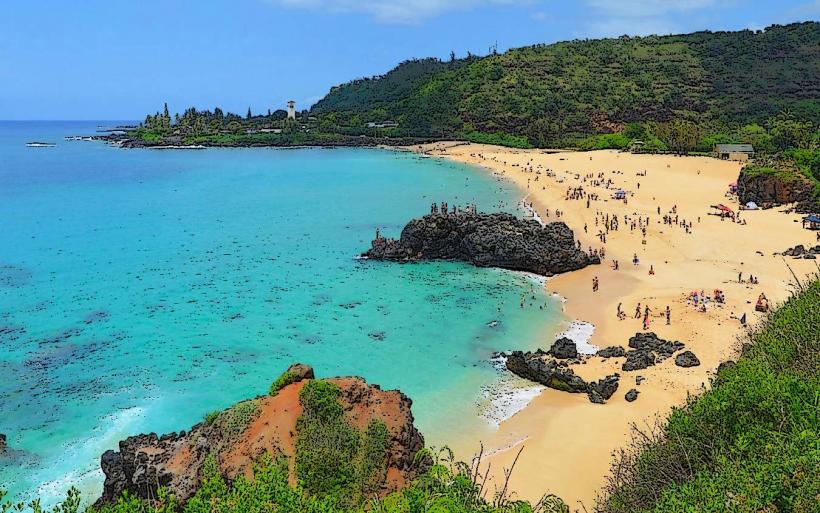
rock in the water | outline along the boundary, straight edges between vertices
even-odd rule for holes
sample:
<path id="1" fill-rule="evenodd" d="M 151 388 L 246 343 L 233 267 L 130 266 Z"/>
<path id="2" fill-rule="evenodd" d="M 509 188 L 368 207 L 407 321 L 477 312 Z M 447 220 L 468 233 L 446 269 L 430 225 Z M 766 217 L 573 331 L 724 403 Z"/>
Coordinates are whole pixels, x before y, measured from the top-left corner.
<path id="1" fill-rule="evenodd" d="M 558 339 L 557 339 L 550 349 L 549 354 L 559 359 L 569 359 L 578 357 L 577 345 L 570 338 L 563 337 Z"/>
<path id="2" fill-rule="evenodd" d="M 699 366 L 700 362 L 696 355 L 690 351 L 685 351 L 677 356 L 675 360 L 675 364 L 680 367 L 688 368 L 689 367 Z"/>
<path id="3" fill-rule="evenodd" d="M 616 375 L 610 375 L 595 382 L 589 384 L 589 390 L 588 394 L 591 401 L 597 403 L 598 398 L 602 399 L 605 401 L 611 398 L 617 390 L 619 385 L 619 375 L 615 374 Z"/>
<path id="4" fill-rule="evenodd" d="M 229 481 L 246 474 L 260 456 L 267 453 L 288 458 L 292 466 L 295 453 L 296 422 L 301 414 L 299 393 L 313 375 L 313 370 L 308 365 L 296 365 L 289 369 L 304 379 L 286 386 L 275 396 L 263 396 L 256 399 L 257 414 L 237 433 L 231 423 L 220 422 L 220 417 L 213 421 L 198 424 L 186 433 L 173 433 L 159 437 L 155 434 L 134 436 L 120 442 L 118 451 L 108 451 L 101 457 L 101 467 L 105 477 L 103 493 L 96 503 L 98 507 L 115 501 L 126 491 L 140 499 L 154 499 L 159 488 L 164 486 L 182 507 L 200 487 L 203 464 L 209 455 L 215 456 L 220 473 Z M 426 470 L 426 466 L 413 465 L 415 456 L 424 446 L 424 439 L 414 425 L 410 399 L 398 391 L 385 391 L 356 377 L 327 379 L 341 389 L 340 400 L 349 423 L 359 429 L 366 429 L 371 420 L 377 419 L 384 423 L 388 431 L 387 448 L 387 471 L 379 485 L 379 495 L 385 495 L 400 488 Z"/>
<path id="5" fill-rule="evenodd" d="M 550 357 L 542 351 L 524 353 L 520 351 L 514 351 L 507 357 L 506 366 L 510 371 L 519 376 L 558 390 L 575 393 L 586 393 L 588 389 L 588 384 L 568 367 L 565 362 L 560 362 Z"/>
<path id="6" fill-rule="evenodd" d="M 6 450 L 7 444 L 7 438 L 5 434 L 0 433 L 0 453 L 4 452 Z"/>
<path id="7" fill-rule="evenodd" d="M 597 352 L 597 356 L 599 356 L 603 358 L 624 357 L 626 353 L 624 348 L 620 346 L 612 346 L 602 349 Z"/>
<path id="8" fill-rule="evenodd" d="M 625 395 L 625 397 L 626 401 L 630 402 L 634 402 L 638 397 L 639 393 L 636 389 L 630 389 Z"/>
<path id="9" fill-rule="evenodd" d="M 591 257 L 577 248 L 572 230 L 563 221 L 541 226 L 537 221 L 520 219 L 508 213 L 483 214 L 462 212 L 457 214 L 432 214 L 411 221 L 403 228 L 399 241 L 378 236 L 372 243 L 372 248 L 362 255 L 370 259 L 400 261 L 435 260 L 456 260 L 465 261 L 480 267 L 498 267 L 513 270 L 532 272 L 541 275 L 551 275 L 580 269 L 592 263 L 601 263 L 597 257 Z"/>

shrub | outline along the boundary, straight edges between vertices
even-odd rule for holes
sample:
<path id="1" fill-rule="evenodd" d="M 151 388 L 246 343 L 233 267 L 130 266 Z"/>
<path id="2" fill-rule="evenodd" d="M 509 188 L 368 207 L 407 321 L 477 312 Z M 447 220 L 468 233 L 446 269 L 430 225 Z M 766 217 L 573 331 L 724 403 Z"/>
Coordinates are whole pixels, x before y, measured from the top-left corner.
<path id="1" fill-rule="evenodd" d="M 203 421 L 206 425 L 211 425 L 214 423 L 221 413 L 221 411 L 214 411 L 207 413 L 204 418 Z"/>
<path id="2" fill-rule="evenodd" d="M 288 371 L 284 371 L 271 385 L 269 391 L 269 395 L 273 396 L 277 395 L 280 390 L 285 387 L 297 381 L 298 376 L 294 372 Z"/>
<path id="3" fill-rule="evenodd" d="M 256 417 L 259 413 L 259 406 L 257 400 L 249 400 L 237 404 L 220 414 L 216 419 L 226 438 L 231 439 L 235 438 L 241 434 Z"/>

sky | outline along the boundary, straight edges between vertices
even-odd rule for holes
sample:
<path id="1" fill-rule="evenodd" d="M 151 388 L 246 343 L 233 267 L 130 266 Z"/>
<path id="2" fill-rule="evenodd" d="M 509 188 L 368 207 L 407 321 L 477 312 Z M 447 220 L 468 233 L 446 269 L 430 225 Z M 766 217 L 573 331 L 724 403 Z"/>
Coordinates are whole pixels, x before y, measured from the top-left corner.
<path id="1" fill-rule="evenodd" d="M 57 119 L 134 120 L 161 109 L 165 101 L 173 113 L 189 107 L 220 108 L 242 114 L 283 108 L 287 100 L 296 99 L 298 108 L 307 108 L 325 95 L 332 86 L 362 77 L 384 74 L 401 61 L 417 57 L 484 54 L 495 44 L 499 51 L 539 43 L 614 36 L 682 33 L 704 30 L 762 29 L 769 25 L 820 19 L 820 0 L 242 0 L 4 0 L 0 6 L 0 120 Z"/>

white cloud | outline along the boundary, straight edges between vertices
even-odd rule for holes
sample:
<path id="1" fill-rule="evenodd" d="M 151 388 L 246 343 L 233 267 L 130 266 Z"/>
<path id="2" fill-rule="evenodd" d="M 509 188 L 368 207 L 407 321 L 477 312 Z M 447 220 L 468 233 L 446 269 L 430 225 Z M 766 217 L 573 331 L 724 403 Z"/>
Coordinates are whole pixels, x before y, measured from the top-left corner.
<path id="1" fill-rule="evenodd" d="M 501 5 L 526 5 L 531 4 L 533 0 L 271 0 L 275 3 L 289 7 L 341 13 L 361 13 L 371 16 L 379 22 L 405 24 L 413 24 L 449 11 L 458 10 L 467 10 L 484 6 Z"/>
<path id="2" fill-rule="evenodd" d="M 718 2 L 718 0 L 584 0 L 590 11 L 591 16 L 589 22 L 585 28 L 585 35 L 597 37 L 605 37 L 618 36 L 626 34 L 633 35 L 666 34 L 678 31 L 679 23 L 683 17 L 706 13 L 711 8 L 719 4 L 725 6 L 726 2 Z"/>

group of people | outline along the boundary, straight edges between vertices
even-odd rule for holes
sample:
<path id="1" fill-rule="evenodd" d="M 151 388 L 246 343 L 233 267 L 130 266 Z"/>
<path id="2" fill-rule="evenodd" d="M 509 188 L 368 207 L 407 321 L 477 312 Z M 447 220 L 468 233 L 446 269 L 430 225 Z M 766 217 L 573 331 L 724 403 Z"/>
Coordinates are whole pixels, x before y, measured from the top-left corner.
<path id="1" fill-rule="evenodd" d="M 467 204 L 463 209 L 459 209 L 458 205 L 452 205 L 452 212 L 450 212 L 449 206 L 447 202 L 442 202 L 438 204 L 434 201 L 431 205 L 430 212 L 432 214 L 448 214 L 450 213 L 455 214 L 462 213 L 477 214 L 477 206 L 474 204 Z"/>

